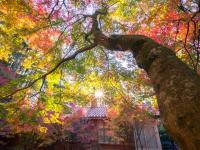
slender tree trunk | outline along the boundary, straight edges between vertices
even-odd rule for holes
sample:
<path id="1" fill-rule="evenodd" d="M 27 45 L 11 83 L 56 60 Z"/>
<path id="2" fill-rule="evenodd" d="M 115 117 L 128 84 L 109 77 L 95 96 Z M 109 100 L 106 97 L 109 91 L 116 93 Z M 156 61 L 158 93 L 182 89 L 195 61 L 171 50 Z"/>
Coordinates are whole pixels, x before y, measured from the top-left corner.
<path id="1" fill-rule="evenodd" d="M 178 58 L 176 56 L 173 51 L 155 42 L 147 37 L 138 35 L 116 35 L 108 37 L 103 34 L 99 31 L 94 32 L 94 33 L 96 43 L 108 49 L 113 50 L 123 51 L 128 50 L 132 51 L 139 67 L 143 68 L 147 72 L 153 83 L 154 90 L 155 90 L 161 115 L 161 118 L 167 130 L 174 139 L 181 147 L 184 150 L 200 150 L 200 78 L 197 74 Z"/>

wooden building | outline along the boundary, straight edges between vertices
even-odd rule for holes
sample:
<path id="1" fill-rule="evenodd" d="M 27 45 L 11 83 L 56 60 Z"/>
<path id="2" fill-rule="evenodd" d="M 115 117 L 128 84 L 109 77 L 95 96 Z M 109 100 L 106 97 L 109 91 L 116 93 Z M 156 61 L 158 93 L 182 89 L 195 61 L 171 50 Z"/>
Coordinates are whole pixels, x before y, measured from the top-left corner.
<path id="1" fill-rule="evenodd" d="M 111 129 L 107 129 L 106 126 L 107 121 L 109 121 L 107 115 L 107 108 L 104 106 L 92 106 L 88 108 L 87 107 L 87 112 L 85 118 L 86 119 L 90 122 L 94 123 L 96 127 L 96 130 L 91 131 L 93 132 L 97 132 L 94 134 L 97 135 L 97 140 L 92 143 L 88 144 L 87 150 L 162 150 L 159 134 L 157 126 L 155 122 L 151 121 L 141 122 L 143 123 L 135 122 L 134 124 L 132 136 L 133 136 L 133 141 L 129 143 L 122 142 L 115 139 L 106 132 L 111 132 Z"/>

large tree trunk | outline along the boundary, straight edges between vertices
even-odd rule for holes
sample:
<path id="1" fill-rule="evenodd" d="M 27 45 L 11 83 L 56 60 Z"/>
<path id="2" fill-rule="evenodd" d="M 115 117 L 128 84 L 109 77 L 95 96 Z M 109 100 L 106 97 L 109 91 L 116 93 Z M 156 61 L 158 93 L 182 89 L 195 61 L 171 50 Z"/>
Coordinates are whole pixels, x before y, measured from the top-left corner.
<path id="1" fill-rule="evenodd" d="M 139 67 L 143 68 L 147 72 L 153 83 L 154 90 L 155 90 L 161 115 L 161 118 L 167 130 L 174 139 L 181 147 L 184 150 L 200 150 L 200 78 L 197 74 L 178 58 L 176 56 L 173 51 L 155 42 L 147 37 L 138 35 L 116 35 L 108 37 L 103 34 L 99 31 L 96 32 L 94 32 L 95 42 L 100 45 L 111 50 L 118 50 L 123 51 L 128 50 L 132 51 Z"/>

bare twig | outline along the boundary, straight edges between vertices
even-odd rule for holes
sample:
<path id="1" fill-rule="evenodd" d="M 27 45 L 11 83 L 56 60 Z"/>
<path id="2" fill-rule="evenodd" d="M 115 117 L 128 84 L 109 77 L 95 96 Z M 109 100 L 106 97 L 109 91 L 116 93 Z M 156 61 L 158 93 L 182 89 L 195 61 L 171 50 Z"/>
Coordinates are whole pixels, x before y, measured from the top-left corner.
<path id="1" fill-rule="evenodd" d="M 46 77 L 43 77 L 42 82 L 40 88 L 38 92 L 33 94 L 33 95 L 30 96 L 30 98 L 34 97 L 41 93 L 45 83 L 46 79 Z"/>
<path id="2" fill-rule="evenodd" d="M 192 63 L 193 68 L 195 69 L 195 65 L 194 60 L 193 60 L 191 55 L 188 49 L 187 48 L 187 40 L 190 28 L 190 22 L 188 22 L 187 25 L 187 30 L 185 38 L 184 46 L 185 50 L 187 53 Z"/>
<path id="3" fill-rule="evenodd" d="M 54 46 L 50 49 L 49 49 L 47 53 L 44 54 L 46 55 L 50 53 L 54 50 L 55 46 L 56 48 L 63 35 L 67 29 L 69 27 L 77 23 L 84 21 L 84 18 L 80 18 L 70 24 L 64 27 L 63 31 L 62 31 L 55 42 Z M 64 37 L 70 36 L 68 35 Z M 74 18 L 73 16 L 72 18 Z"/>
<path id="4" fill-rule="evenodd" d="M 57 0 L 57 1 L 51 10 L 51 12 L 49 14 L 47 18 L 50 20 L 52 15 L 54 12 L 56 7 L 59 3 L 59 0 Z"/>
<path id="5" fill-rule="evenodd" d="M 104 49 L 101 49 L 104 54 L 105 54 L 106 60 L 108 64 L 107 66 L 107 70 L 109 73 L 110 69 L 110 66 L 109 57 L 105 51 Z"/>

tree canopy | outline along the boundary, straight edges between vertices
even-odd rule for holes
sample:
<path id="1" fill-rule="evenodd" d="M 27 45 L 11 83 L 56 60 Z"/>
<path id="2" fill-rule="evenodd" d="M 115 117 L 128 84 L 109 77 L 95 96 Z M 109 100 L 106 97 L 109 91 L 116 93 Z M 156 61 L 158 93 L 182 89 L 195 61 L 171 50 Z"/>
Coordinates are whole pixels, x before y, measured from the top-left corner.
<path id="1" fill-rule="evenodd" d="M 150 117 L 158 111 L 157 102 L 151 81 L 148 77 L 144 70 L 138 67 L 130 51 L 122 52 L 120 45 L 116 45 L 119 51 L 113 51 L 94 42 L 99 39 L 99 43 L 105 43 L 104 38 L 96 39 L 93 28 L 97 28 L 95 32 L 100 30 L 106 36 L 129 35 L 143 35 L 168 48 L 172 49 L 180 59 L 196 72 L 200 74 L 200 29 L 199 19 L 200 15 L 200 4 L 198 0 L 155 0 L 151 1 L 147 0 L 0 0 L 0 59 L 2 64 L 10 68 L 9 72 L 15 74 L 14 78 L 5 81 L 0 87 L 1 109 L 0 115 L 2 120 L 6 122 L 5 128 L 9 128 L 16 133 L 33 131 L 42 136 L 50 135 L 50 130 L 43 124 L 50 123 L 65 124 L 65 128 L 69 127 L 70 122 L 82 115 L 74 105 L 81 107 L 86 107 L 94 99 L 109 106 L 114 115 L 119 114 L 128 108 L 134 110 L 126 113 L 134 113 L 133 118 L 141 119 L 145 117 Z M 62 117 L 72 112 L 75 114 L 70 117 Z M 4 100 L 12 97 L 12 101 L 6 102 Z M 98 98 L 98 92 L 103 94 Z"/>

